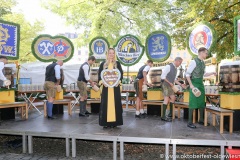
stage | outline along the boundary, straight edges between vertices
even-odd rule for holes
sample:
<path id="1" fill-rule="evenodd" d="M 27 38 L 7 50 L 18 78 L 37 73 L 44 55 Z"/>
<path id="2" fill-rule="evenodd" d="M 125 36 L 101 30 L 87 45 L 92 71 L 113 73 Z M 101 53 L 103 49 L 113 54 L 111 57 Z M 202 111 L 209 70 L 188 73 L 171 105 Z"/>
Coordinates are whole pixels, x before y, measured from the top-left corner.
<path id="1" fill-rule="evenodd" d="M 182 118 L 173 120 L 173 122 L 162 122 L 160 116 L 148 116 L 143 119 L 137 119 L 134 117 L 135 113 L 135 109 L 128 110 L 124 109 L 123 115 L 124 125 L 116 128 L 106 129 L 98 125 L 98 114 L 93 114 L 86 118 L 78 116 L 78 110 L 77 107 L 71 116 L 67 114 L 67 110 L 65 110 L 63 115 L 57 115 L 57 119 L 49 120 L 35 110 L 29 110 L 29 120 L 22 120 L 18 113 L 15 120 L 2 121 L 0 128 L 0 134 L 13 135 L 21 135 L 23 140 L 23 153 L 33 153 L 33 137 L 45 137 L 62 138 L 66 140 L 66 156 L 70 156 L 70 151 L 72 157 L 76 157 L 76 154 L 80 154 L 82 153 L 76 149 L 76 140 L 81 139 L 99 141 L 108 141 L 113 142 L 113 159 L 117 159 L 117 144 L 120 143 L 120 159 L 124 159 L 124 143 L 128 142 L 135 143 L 165 144 L 165 154 L 169 154 L 169 146 L 173 147 L 172 154 L 176 153 L 176 145 L 182 145 L 217 146 L 221 147 L 221 154 L 224 155 L 225 147 L 234 146 L 240 147 L 240 132 L 234 132 L 231 134 L 225 129 L 223 134 L 219 134 L 219 125 L 213 127 L 212 125 L 205 127 L 196 123 L 197 129 L 191 129 L 187 127 L 187 121 Z M 43 107 L 39 107 L 40 110 L 43 114 Z M 208 122 L 212 122 L 209 115 Z"/>

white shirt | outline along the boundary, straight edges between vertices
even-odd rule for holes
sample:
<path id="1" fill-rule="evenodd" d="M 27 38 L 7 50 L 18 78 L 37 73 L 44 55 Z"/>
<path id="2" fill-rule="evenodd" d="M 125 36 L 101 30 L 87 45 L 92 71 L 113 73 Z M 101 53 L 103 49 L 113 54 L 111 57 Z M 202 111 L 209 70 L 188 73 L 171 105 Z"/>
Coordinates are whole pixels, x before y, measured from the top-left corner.
<path id="1" fill-rule="evenodd" d="M 150 70 L 150 66 L 146 65 L 148 66 L 144 66 L 146 67 L 143 69 L 143 71 L 148 72 Z"/>
<path id="2" fill-rule="evenodd" d="M 60 73 L 60 65 L 56 65 L 54 68 L 55 71 L 55 75 L 56 79 L 60 79 L 61 78 Z"/>
<path id="3" fill-rule="evenodd" d="M 186 73 L 186 77 L 190 77 L 192 73 L 196 66 L 196 61 L 195 60 L 191 60 L 191 61 L 187 69 Z M 204 70 L 204 76 L 206 72 Z"/>
<path id="4" fill-rule="evenodd" d="M 161 75 L 161 79 L 166 79 L 166 77 L 170 71 L 170 65 L 169 64 L 165 66 L 163 70 Z M 176 66 L 174 64 L 173 62 L 173 64 L 175 67 L 176 69 Z"/>
<path id="5" fill-rule="evenodd" d="M 0 62 L 0 80 L 4 81 L 8 79 L 4 76 L 2 69 L 3 71 L 4 68 L 4 63 L 2 62 Z"/>
<path id="6" fill-rule="evenodd" d="M 84 71 L 84 76 L 87 81 L 91 80 L 90 79 L 89 74 L 89 65 L 88 62 L 86 66 L 86 64 L 82 67 Z"/>

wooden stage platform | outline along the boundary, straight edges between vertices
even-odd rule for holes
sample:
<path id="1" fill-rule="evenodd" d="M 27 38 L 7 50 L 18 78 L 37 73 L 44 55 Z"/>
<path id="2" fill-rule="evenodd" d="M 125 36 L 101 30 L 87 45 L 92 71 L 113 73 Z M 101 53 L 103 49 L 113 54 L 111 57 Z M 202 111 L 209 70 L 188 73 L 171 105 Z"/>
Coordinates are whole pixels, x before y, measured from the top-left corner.
<path id="1" fill-rule="evenodd" d="M 23 139 L 23 153 L 33 153 L 33 142 L 34 137 L 45 137 L 62 138 L 66 140 L 66 157 L 70 156 L 70 151 L 72 157 L 76 157 L 76 154 L 82 154 L 76 147 L 76 140 L 79 139 L 101 141 L 109 141 L 113 143 L 113 159 L 117 159 L 117 144 L 120 143 L 120 159 L 124 159 L 124 143 L 142 143 L 161 144 L 165 144 L 165 154 L 176 153 L 176 149 L 177 145 L 217 146 L 221 147 L 221 154 L 224 155 L 225 147 L 234 146 L 240 147 L 240 132 L 234 132 L 230 135 L 228 131 L 224 130 L 223 134 L 219 134 L 219 125 L 213 126 L 204 126 L 196 124 L 197 128 L 195 129 L 191 129 L 187 127 L 187 121 L 182 118 L 173 120 L 173 122 L 169 122 L 161 121 L 160 116 L 148 116 L 143 119 L 135 119 L 135 109 L 124 110 L 123 115 L 124 125 L 116 128 L 106 129 L 98 125 L 98 114 L 93 114 L 88 117 L 78 117 L 78 106 L 73 111 L 72 115 L 68 115 L 66 108 L 63 115 L 57 115 L 58 118 L 53 120 L 49 120 L 35 110 L 30 110 L 28 120 L 22 120 L 19 113 L 15 120 L 2 121 L 0 128 L 0 134 L 11 135 L 21 135 Z M 169 152 L 169 146 L 172 146 L 173 150 Z M 40 110 L 43 114 L 43 107 L 39 107 Z M 211 120 L 207 121 L 211 123 Z"/>

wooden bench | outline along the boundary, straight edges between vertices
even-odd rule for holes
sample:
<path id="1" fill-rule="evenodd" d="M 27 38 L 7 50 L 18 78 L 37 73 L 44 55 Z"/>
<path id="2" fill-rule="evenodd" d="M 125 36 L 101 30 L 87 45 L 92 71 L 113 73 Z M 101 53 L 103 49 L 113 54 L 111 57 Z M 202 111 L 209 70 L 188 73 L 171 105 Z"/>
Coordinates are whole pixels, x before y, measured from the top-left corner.
<path id="1" fill-rule="evenodd" d="M 189 103 L 187 102 L 175 102 L 174 105 L 176 109 L 177 107 L 178 115 L 178 119 L 180 119 L 180 110 L 186 108 L 188 109 L 189 107 Z M 196 123 L 196 109 L 194 109 L 193 112 L 193 123 Z M 200 119 L 200 113 L 198 109 L 198 122 Z"/>
<path id="2" fill-rule="evenodd" d="M 183 102 L 175 102 L 174 104 L 174 108 L 177 108 L 178 114 L 178 119 L 180 119 L 180 110 L 184 108 L 189 108 L 189 103 Z M 141 102 L 145 105 L 157 105 L 161 106 L 163 103 L 163 101 L 159 100 L 144 100 Z M 196 123 L 196 110 L 194 110 L 193 115 L 193 123 Z M 173 108 L 172 119 L 175 119 L 175 111 Z M 200 118 L 200 113 L 198 111 L 198 122 Z M 161 115 L 162 117 L 163 110 L 162 106 L 161 109 Z"/>
<path id="3" fill-rule="evenodd" d="M 224 120 L 224 116 L 229 116 L 230 120 L 229 121 L 229 132 L 232 133 L 233 131 L 233 112 L 235 111 L 230 110 L 217 107 L 208 107 L 208 105 L 205 109 L 205 113 L 204 126 L 207 126 L 207 112 L 212 113 L 212 123 L 214 127 L 216 124 L 216 115 L 219 115 L 220 117 L 220 133 L 223 133 Z"/>
<path id="4" fill-rule="evenodd" d="M 60 104 L 67 105 L 68 109 L 68 114 L 71 115 L 72 115 L 71 102 L 71 100 L 69 99 L 64 99 L 60 100 L 54 100 L 53 104 Z M 47 108 L 46 104 L 47 100 L 44 100 L 44 115 L 46 118 L 47 114 Z"/>
<path id="5" fill-rule="evenodd" d="M 13 102 L 11 103 L 6 103 L 0 104 L 0 109 L 4 108 L 21 107 L 21 116 L 23 120 L 25 116 L 25 119 L 28 119 L 28 106 L 26 102 Z M 24 111 L 25 109 L 25 113 L 24 115 Z"/>
<path id="6" fill-rule="evenodd" d="M 96 103 L 101 103 L 101 100 L 99 99 L 87 99 L 87 104 Z"/>

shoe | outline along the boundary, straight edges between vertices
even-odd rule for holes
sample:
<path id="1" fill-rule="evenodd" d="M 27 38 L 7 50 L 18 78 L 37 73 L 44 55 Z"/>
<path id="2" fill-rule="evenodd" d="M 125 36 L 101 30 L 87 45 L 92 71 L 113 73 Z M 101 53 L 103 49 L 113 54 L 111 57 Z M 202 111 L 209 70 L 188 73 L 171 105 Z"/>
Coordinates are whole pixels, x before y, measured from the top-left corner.
<path id="1" fill-rule="evenodd" d="M 204 122 L 198 122 L 198 124 L 203 125 L 204 125 Z M 210 126 L 210 123 L 207 123 L 207 126 Z"/>
<path id="2" fill-rule="evenodd" d="M 57 118 L 53 116 L 48 116 L 47 118 L 52 120 Z"/>
<path id="3" fill-rule="evenodd" d="M 106 126 L 103 126 L 103 129 L 111 128 L 110 127 Z"/>
<path id="4" fill-rule="evenodd" d="M 193 123 L 189 123 L 186 125 L 190 128 L 196 128 L 196 127 Z"/>
<path id="5" fill-rule="evenodd" d="M 90 115 L 91 113 L 87 111 L 84 113 Z"/>
<path id="6" fill-rule="evenodd" d="M 137 115 L 136 115 L 135 113 L 135 118 L 144 118 L 146 117 L 141 114 Z"/>
<path id="7" fill-rule="evenodd" d="M 169 115 L 166 117 L 171 118 L 172 118 L 172 115 Z"/>
<path id="8" fill-rule="evenodd" d="M 145 113 L 140 113 L 144 118 L 147 117 L 147 113 L 143 112 Z"/>
<path id="9" fill-rule="evenodd" d="M 162 121 L 171 122 L 172 122 L 172 119 L 170 119 L 166 117 L 165 118 L 161 118 Z"/>
<path id="10" fill-rule="evenodd" d="M 116 128 L 118 126 L 110 126 L 110 128 Z"/>
<path id="11" fill-rule="evenodd" d="M 79 117 L 89 117 L 89 115 L 79 113 Z"/>

